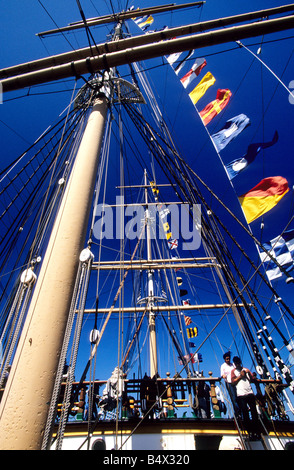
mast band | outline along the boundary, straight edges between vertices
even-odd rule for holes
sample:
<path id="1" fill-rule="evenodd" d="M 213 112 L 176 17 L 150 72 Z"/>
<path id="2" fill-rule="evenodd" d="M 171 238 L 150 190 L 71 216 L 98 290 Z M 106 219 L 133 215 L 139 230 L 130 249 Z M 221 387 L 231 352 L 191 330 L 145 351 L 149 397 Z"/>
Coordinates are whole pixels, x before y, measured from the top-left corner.
<path id="1" fill-rule="evenodd" d="M 104 66 L 107 71 L 109 71 L 109 66 L 107 61 L 107 57 L 106 54 L 103 54 L 102 58 Z"/>

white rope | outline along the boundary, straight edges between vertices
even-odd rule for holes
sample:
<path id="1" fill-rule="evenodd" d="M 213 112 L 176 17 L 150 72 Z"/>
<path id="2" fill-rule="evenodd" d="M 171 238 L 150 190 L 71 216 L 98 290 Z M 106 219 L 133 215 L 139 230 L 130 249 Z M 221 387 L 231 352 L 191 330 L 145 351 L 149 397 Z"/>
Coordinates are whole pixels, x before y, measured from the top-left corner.
<path id="1" fill-rule="evenodd" d="M 269 72 L 273 75 L 286 90 L 293 100 L 294 100 L 294 96 L 292 92 L 290 90 L 285 84 L 276 74 L 265 62 L 264 63 L 260 57 L 259 57 L 242 43 L 240 41 L 236 41 L 237 44 L 242 47 L 255 57 Z"/>

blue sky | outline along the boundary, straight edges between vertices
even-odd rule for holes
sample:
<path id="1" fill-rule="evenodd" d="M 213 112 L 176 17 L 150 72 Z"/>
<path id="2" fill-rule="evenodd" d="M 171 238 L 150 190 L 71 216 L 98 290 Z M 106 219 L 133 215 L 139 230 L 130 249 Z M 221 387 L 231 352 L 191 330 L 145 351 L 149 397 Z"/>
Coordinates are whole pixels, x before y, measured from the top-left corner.
<path id="1" fill-rule="evenodd" d="M 207 61 L 206 71 L 210 71 L 216 78 L 216 83 L 198 103 L 199 110 L 216 97 L 217 88 L 229 88 L 233 93 L 228 107 L 207 127 L 210 135 L 220 129 L 226 120 L 243 112 L 250 118 L 251 125 L 220 154 L 225 164 L 244 155 L 249 144 L 271 140 L 275 131 L 279 133 L 279 141 L 275 146 L 261 153 L 250 167 L 234 180 L 234 190 L 227 179 L 223 167 L 211 144 L 209 137 L 196 112 L 187 94 L 197 84 L 196 80 L 188 90 L 184 90 L 173 70 L 159 59 L 145 63 L 146 67 L 152 69 L 152 79 L 164 110 L 169 115 L 169 123 L 175 134 L 175 142 L 183 156 L 217 194 L 238 216 L 243 217 L 236 197 L 252 188 L 263 178 L 269 176 L 282 176 L 287 178 L 290 190 L 281 203 L 263 218 L 264 228 L 261 234 L 260 219 L 251 224 L 251 230 L 258 239 L 267 240 L 281 234 L 293 214 L 293 193 L 294 175 L 292 162 L 294 143 L 293 121 L 294 105 L 290 103 L 288 93 L 266 69 L 246 51 L 242 50 L 233 43 L 197 50 L 192 57 L 205 57 Z M 0 60 L 1 68 L 69 50 L 70 44 L 61 35 L 40 40 L 35 33 L 53 28 L 64 26 L 70 22 L 81 20 L 75 0 L 45 0 L 41 2 L 29 0 L 5 2 L 1 0 L 0 36 L 1 44 Z M 37 87 L 27 90 L 21 90 L 4 96 L 4 102 L 0 107 L 0 132 L 1 146 L 0 169 L 4 168 L 31 144 L 65 108 L 72 93 L 74 79 L 59 83 Z M 166 25 L 174 26 L 282 5 L 279 1 L 255 1 L 239 2 L 227 0 L 207 0 L 203 8 L 155 16 L 154 29 L 160 29 Z M 260 58 L 288 85 L 294 79 L 293 34 L 292 30 L 282 33 L 244 40 L 255 54 L 261 45 Z M 108 1 L 83 0 L 81 2 L 86 18 L 111 13 Z M 253 243 L 249 243 L 248 238 L 231 218 L 225 215 L 225 220 L 233 234 L 239 237 L 248 249 L 251 257 L 257 262 L 257 253 Z M 84 31 L 66 36 L 73 48 L 87 46 L 87 40 Z M 93 28 L 93 35 L 98 43 L 104 42 L 105 35 L 111 28 Z M 292 303 L 292 286 L 282 286 L 283 296 Z M 149 0 L 133 5 L 143 7 L 166 3 L 162 0 L 157 2 Z M 218 373 L 217 360 L 212 356 L 212 371 Z M 118 12 L 123 2 L 113 1 L 114 9 Z M 219 205 L 207 194 L 214 209 L 219 210 Z M 231 346 L 231 339 L 222 343 L 223 348 Z M 193 62 L 188 62 L 183 71 L 184 75 Z"/>

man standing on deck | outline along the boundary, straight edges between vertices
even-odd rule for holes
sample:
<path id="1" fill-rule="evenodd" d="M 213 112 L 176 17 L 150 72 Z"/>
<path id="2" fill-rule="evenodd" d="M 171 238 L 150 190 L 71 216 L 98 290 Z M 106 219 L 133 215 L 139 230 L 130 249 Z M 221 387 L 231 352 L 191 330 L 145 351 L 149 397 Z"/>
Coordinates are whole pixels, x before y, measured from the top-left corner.
<path id="1" fill-rule="evenodd" d="M 233 362 L 235 366 L 231 373 L 231 380 L 232 384 L 236 386 L 237 394 L 237 401 L 241 411 L 244 423 L 248 430 L 255 431 L 258 426 L 258 416 L 255 397 L 253 390 L 250 383 L 257 381 L 256 380 L 248 368 L 243 368 L 241 361 L 239 357 L 234 357 Z M 251 422 L 249 415 L 249 409 L 251 414 Z M 254 426 L 249 426 L 252 424 Z"/>
<path id="2" fill-rule="evenodd" d="M 235 367 L 233 363 L 231 361 L 231 354 L 230 352 L 226 352 L 223 356 L 224 361 L 225 361 L 221 366 L 220 372 L 221 376 L 225 381 L 228 392 L 231 399 L 234 410 L 235 415 L 238 417 L 240 416 L 240 409 L 238 405 L 237 400 L 236 388 L 231 382 L 231 373 L 232 371 Z"/>

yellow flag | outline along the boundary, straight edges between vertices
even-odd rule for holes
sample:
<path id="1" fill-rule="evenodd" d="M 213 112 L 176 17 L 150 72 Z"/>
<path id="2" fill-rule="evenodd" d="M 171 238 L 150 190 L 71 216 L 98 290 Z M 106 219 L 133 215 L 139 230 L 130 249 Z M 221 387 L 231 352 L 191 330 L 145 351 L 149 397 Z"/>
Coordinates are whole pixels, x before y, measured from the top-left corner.
<path id="1" fill-rule="evenodd" d="M 188 338 L 190 338 L 197 337 L 198 333 L 198 331 L 197 327 L 193 327 L 195 328 L 187 328 L 187 334 Z"/>
<path id="2" fill-rule="evenodd" d="M 196 104 L 200 98 L 204 95 L 208 88 L 214 84 L 216 80 L 210 72 L 208 72 L 203 78 L 200 82 L 189 95 L 194 105 L 195 104 Z"/>

